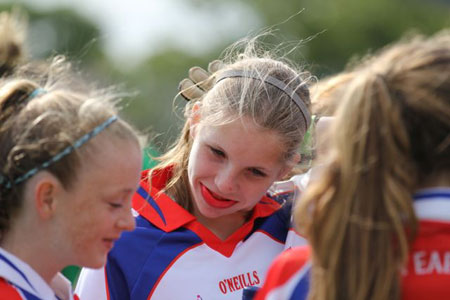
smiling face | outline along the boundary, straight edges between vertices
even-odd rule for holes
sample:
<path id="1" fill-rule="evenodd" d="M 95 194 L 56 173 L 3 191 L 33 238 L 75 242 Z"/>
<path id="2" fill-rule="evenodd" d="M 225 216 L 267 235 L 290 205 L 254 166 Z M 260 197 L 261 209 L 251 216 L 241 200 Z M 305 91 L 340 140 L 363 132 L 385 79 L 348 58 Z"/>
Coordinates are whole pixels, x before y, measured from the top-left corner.
<path id="1" fill-rule="evenodd" d="M 220 219 L 233 218 L 244 221 L 247 214 L 260 200 L 274 181 L 279 179 L 291 169 L 282 160 L 283 155 L 282 144 L 278 135 L 272 131 L 263 130 L 259 128 L 249 119 L 245 119 L 219 126 L 205 126 L 201 123 L 191 125 L 193 143 L 189 158 L 188 173 L 190 187 L 194 204 L 194 215 L 204 223 L 219 222 Z"/>
<path id="2" fill-rule="evenodd" d="M 135 225 L 131 210 L 131 198 L 138 185 L 141 166 L 141 151 L 137 142 L 117 139 L 112 142 L 103 137 L 99 136 L 90 143 L 96 143 L 94 150 L 82 164 L 77 174 L 77 179 L 68 190 L 61 190 L 59 194 L 61 200 L 57 206 L 58 212 L 55 224 L 57 229 L 55 240 L 63 241 L 59 246 L 67 261 L 72 264 L 94 268 L 98 268 L 104 265 L 106 261 L 106 255 L 120 235 L 122 231 L 134 229 Z"/>

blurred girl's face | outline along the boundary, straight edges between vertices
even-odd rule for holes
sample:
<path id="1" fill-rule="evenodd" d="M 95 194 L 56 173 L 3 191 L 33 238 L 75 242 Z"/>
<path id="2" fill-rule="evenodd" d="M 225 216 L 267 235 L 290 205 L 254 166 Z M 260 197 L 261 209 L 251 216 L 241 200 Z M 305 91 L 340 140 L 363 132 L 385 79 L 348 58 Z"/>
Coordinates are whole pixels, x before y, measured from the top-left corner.
<path id="1" fill-rule="evenodd" d="M 207 126 L 199 122 L 191 121 L 191 132 L 193 143 L 189 159 L 188 172 L 190 187 L 194 204 L 194 214 L 199 218 L 206 219 L 210 222 L 225 218 L 236 217 L 244 219 L 247 214 L 260 200 L 274 181 L 279 179 L 291 170 L 283 161 L 283 146 L 277 133 L 256 127 L 252 120 L 246 118 L 225 125 L 217 126 Z"/>
<path id="2" fill-rule="evenodd" d="M 89 143 L 96 143 L 95 153 L 91 153 L 89 159 L 83 163 L 71 188 L 62 192 L 58 216 L 59 238 L 63 243 L 60 247 L 62 253 L 68 253 L 66 258 L 71 264 L 93 268 L 99 268 L 105 264 L 107 253 L 124 230 L 132 230 L 135 226 L 134 219 L 131 212 L 131 198 L 138 185 L 141 167 L 141 151 L 139 145 L 133 141 L 121 140 L 108 141 L 105 137 L 98 136 Z"/>

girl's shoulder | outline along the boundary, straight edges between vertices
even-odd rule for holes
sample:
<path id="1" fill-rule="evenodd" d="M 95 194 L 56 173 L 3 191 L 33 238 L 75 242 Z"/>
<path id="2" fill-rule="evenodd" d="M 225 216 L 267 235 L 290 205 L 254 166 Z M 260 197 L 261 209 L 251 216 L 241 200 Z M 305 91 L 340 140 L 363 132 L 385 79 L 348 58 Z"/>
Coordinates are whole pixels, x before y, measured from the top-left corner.
<path id="1" fill-rule="evenodd" d="M 258 293 L 255 300 L 270 299 L 306 299 L 306 297 L 309 287 L 310 255 L 310 247 L 306 246 L 302 246 L 289 249 L 280 254 L 273 262 L 270 267 L 264 285 Z"/>

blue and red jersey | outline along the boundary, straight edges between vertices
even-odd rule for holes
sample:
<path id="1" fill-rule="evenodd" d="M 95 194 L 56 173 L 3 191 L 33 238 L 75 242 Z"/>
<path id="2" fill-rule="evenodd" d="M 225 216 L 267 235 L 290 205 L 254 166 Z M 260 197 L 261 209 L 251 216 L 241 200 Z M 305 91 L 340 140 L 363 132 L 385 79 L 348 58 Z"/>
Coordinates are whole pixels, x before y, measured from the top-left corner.
<path id="1" fill-rule="evenodd" d="M 411 246 L 410 253 L 406 267 L 402 274 L 402 300 L 425 300 L 432 299 L 439 300 L 450 299 L 450 188 L 435 188 L 418 191 L 414 196 L 414 208 L 419 220 L 419 228 L 418 235 Z M 297 300 L 306 299 L 309 285 L 310 257 L 310 247 L 298 247 L 282 253 L 272 264 L 263 287 L 256 296 L 256 300 Z"/>
<path id="2" fill-rule="evenodd" d="M 83 300 L 96 299 L 159 299 L 163 300 L 172 299 L 214 300 L 229 299 L 241 300 L 243 287 L 261 285 L 272 260 L 287 247 L 293 246 L 285 243 L 303 244 L 304 240 L 291 229 L 291 209 L 289 205 L 281 207 L 278 203 L 267 197 L 263 197 L 255 207 L 249 220 L 238 230 L 225 240 L 221 240 L 195 219 L 196 218 L 161 191 L 170 177 L 170 168 L 152 175 L 151 187 L 148 182 L 148 172 L 143 173 L 141 184 L 133 199 L 133 208 L 139 214 L 136 219 L 137 226 L 134 231 L 124 233 L 109 254 L 107 264 L 104 270 L 83 270 L 77 288 L 77 292 Z"/>

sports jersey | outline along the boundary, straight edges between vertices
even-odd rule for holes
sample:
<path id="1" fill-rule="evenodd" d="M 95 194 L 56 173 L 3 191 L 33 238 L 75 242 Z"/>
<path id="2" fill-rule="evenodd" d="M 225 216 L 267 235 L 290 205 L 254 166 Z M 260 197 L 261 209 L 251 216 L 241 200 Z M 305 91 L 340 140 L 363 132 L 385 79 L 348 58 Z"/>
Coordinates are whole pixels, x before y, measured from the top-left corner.
<path id="1" fill-rule="evenodd" d="M 295 233 L 290 226 L 291 210 L 288 204 L 282 207 L 270 198 L 264 196 L 255 207 L 249 220 L 226 240 L 222 241 L 196 220 L 194 216 L 180 206 L 168 196 L 160 192 L 172 174 L 170 168 L 153 173 L 151 188 L 148 183 L 148 172 L 144 171 L 139 189 L 133 199 L 133 209 L 139 214 L 136 219 L 136 230 L 123 233 L 109 254 L 106 269 L 94 270 L 84 269 L 81 274 L 76 291 L 83 300 L 102 299 L 138 300 L 143 299 L 167 300 L 172 299 L 201 300 L 241 299 L 243 287 L 259 285 L 263 282 L 268 267 L 273 259 L 287 247 L 286 243 L 304 244 L 304 240 Z"/>
<path id="2" fill-rule="evenodd" d="M 12 254 L 1 248 L 0 249 L 0 300 L 20 300 L 24 299 L 29 300 L 75 300 L 79 299 L 72 293 L 70 282 L 60 274 L 57 274 L 52 281 L 51 286 L 46 283 L 39 274 L 34 271 L 29 265 Z"/>
<path id="3" fill-rule="evenodd" d="M 402 273 L 402 299 L 413 300 L 424 300 L 431 299 L 438 300 L 450 299 L 450 188 L 432 188 L 418 191 L 414 196 L 414 208 L 419 220 L 419 229 L 418 234 L 411 247 L 407 264 Z M 282 253 L 272 264 L 263 287 L 256 296 L 255 300 L 294 300 L 306 299 L 309 283 L 310 259 L 310 247 L 299 247 Z"/>

